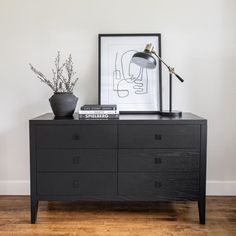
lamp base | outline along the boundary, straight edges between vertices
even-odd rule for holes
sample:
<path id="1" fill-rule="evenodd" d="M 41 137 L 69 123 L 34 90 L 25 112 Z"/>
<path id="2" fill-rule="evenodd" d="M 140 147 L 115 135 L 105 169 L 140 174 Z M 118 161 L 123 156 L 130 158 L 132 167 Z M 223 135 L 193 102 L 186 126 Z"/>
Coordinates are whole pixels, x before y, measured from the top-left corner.
<path id="1" fill-rule="evenodd" d="M 160 111 L 157 113 L 161 116 L 170 117 L 181 117 L 182 116 L 182 112 L 181 111 L 171 110 L 173 111 L 166 110 L 162 110 L 164 111 Z"/>

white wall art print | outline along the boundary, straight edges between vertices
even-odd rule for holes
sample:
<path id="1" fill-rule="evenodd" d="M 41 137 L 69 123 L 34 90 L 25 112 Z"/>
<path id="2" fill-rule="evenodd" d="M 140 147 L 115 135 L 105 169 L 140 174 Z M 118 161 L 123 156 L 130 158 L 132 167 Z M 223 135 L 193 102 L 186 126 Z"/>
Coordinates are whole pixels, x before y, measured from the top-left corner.
<path id="1" fill-rule="evenodd" d="M 161 96 L 160 92 L 161 74 L 161 69 L 159 61 L 157 59 L 157 65 L 155 69 L 149 69 L 143 68 L 135 64 L 131 60 L 133 55 L 137 52 L 143 51 L 147 43 L 152 43 L 154 46 L 157 53 L 161 54 L 161 39 L 160 34 L 99 34 L 99 100 L 100 104 L 117 104 L 118 108 L 120 112 L 138 112 L 142 113 L 149 112 L 157 112 L 160 108 L 160 102 Z"/>

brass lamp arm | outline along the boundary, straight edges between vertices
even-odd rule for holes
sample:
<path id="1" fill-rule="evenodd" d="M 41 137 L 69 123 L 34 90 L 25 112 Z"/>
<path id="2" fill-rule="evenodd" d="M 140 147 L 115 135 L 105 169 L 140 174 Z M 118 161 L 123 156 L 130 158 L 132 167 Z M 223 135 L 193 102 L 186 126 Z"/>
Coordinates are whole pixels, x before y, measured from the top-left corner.
<path id="1" fill-rule="evenodd" d="M 173 73 L 174 72 L 174 68 L 172 68 L 166 64 L 164 60 L 153 50 L 150 52 L 152 53 L 165 65 L 168 69 L 170 73 Z"/>
<path id="2" fill-rule="evenodd" d="M 174 67 L 171 67 L 166 64 L 159 55 L 155 52 L 154 47 L 151 43 L 148 43 L 146 46 L 145 50 L 144 51 L 148 53 L 152 53 L 165 65 L 168 69 L 170 74 L 174 74 L 181 82 L 185 82 L 184 81 L 180 76 L 175 73 L 175 71 Z"/>
<path id="3" fill-rule="evenodd" d="M 164 62 L 166 61 L 163 61 L 163 60 L 153 49 L 152 47 L 151 53 L 153 53 L 164 65 L 168 68 L 169 72 L 169 73 L 174 74 L 181 82 L 185 82 L 184 81 L 178 74 L 176 74 L 173 67 L 171 67 Z"/>

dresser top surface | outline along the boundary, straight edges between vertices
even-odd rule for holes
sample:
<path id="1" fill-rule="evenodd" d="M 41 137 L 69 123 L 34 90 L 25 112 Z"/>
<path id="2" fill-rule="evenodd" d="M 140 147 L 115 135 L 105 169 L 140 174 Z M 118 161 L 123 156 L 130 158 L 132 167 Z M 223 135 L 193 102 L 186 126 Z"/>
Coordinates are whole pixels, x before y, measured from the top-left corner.
<path id="1" fill-rule="evenodd" d="M 79 119 L 79 117 L 78 113 L 76 113 L 71 117 L 67 117 L 59 118 L 55 117 L 53 113 L 46 113 L 42 115 L 30 120 L 31 122 L 36 123 L 43 123 L 47 122 L 54 123 L 66 123 L 70 124 L 75 123 L 114 123 L 112 124 L 121 123 L 127 123 L 125 122 L 132 123 L 147 123 L 145 122 L 152 123 L 190 123 L 188 122 L 193 123 L 191 122 L 198 123 L 205 123 L 206 119 L 203 118 L 198 116 L 191 113 L 183 113 L 181 117 L 165 117 L 155 114 L 120 114 L 119 119 L 109 120 L 98 120 L 100 119 L 89 120 Z"/>

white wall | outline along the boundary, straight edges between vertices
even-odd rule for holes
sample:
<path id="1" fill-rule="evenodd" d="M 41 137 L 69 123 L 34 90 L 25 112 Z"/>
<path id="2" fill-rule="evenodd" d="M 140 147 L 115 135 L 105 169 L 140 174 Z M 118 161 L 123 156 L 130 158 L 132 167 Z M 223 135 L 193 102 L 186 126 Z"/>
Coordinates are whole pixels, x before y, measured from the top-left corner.
<path id="1" fill-rule="evenodd" d="M 236 113 L 235 105 L 236 93 L 236 0 L 230 0 L 104 0 L 0 0 L 0 106 L 1 110 L 0 123 L 0 194 L 27 194 L 29 190 L 29 159 L 28 120 L 43 113 L 50 111 L 48 100 L 52 93 L 49 88 L 39 82 L 29 69 L 28 63 L 30 62 L 49 76 L 54 59 L 59 49 L 64 57 L 71 53 L 80 78 L 75 94 L 79 97 L 79 106 L 85 103 L 97 103 L 97 33 L 139 33 L 158 32 L 162 33 L 162 48 L 163 56 L 170 65 L 174 65 L 178 73 L 185 79 L 185 83 L 181 84 L 176 81 L 174 85 L 174 107 L 186 111 L 195 113 L 208 119 L 208 151 L 207 186 L 208 194 L 236 194 L 236 123 L 235 119 Z"/>

